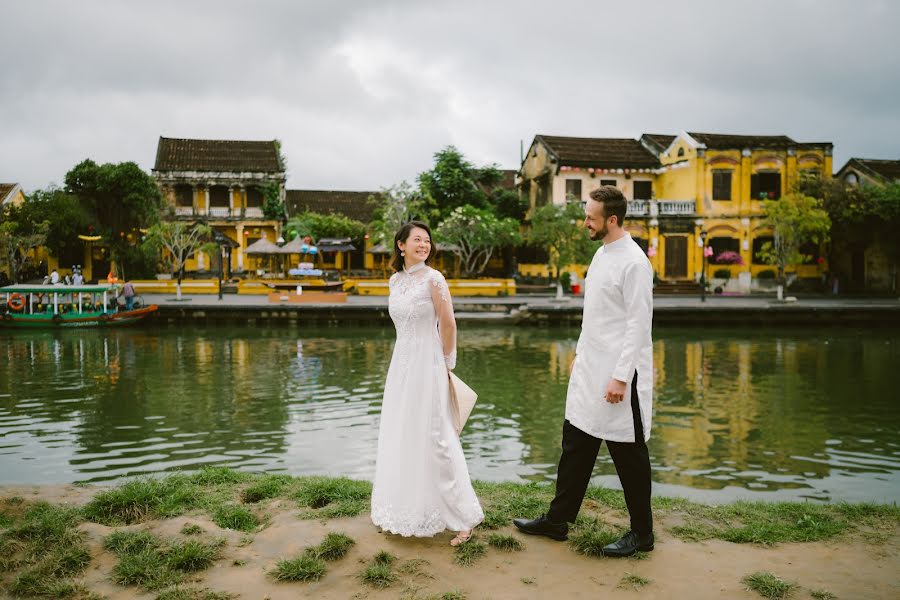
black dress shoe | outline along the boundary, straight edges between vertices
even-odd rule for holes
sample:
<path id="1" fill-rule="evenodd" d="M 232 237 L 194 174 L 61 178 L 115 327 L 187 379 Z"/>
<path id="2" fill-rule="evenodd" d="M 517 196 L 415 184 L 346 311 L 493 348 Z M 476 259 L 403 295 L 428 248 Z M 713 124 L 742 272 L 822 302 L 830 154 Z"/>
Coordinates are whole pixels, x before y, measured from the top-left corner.
<path id="1" fill-rule="evenodd" d="M 613 557 L 626 557 L 634 554 L 639 551 L 648 552 L 654 550 L 654 537 L 652 532 L 644 536 L 640 536 L 630 531 L 617 541 L 603 547 L 602 552 L 604 556 Z"/>
<path id="2" fill-rule="evenodd" d="M 533 520 L 521 519 L 514 519 L 513 523 L 519 530 L 527 534 L 536 535 L 542 535 L 558 541 L 563 541 L 567 540 L 568 527 L 567 523 L 554 523 L 548 520 L 545 515 L 542 515 Z"/>

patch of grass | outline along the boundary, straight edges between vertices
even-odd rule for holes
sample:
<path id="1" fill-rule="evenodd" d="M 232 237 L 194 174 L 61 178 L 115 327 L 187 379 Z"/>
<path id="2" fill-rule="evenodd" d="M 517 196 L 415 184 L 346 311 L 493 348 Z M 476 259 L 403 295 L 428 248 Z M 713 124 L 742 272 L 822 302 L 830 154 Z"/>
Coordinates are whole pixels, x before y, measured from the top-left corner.
<path id="1" fill-rule="evenodd" d="M 819 600 L 832 600 L 836 599 L 836 595 L 826 590 L 813 590 L 809 593 L 814 599 Z"/>
<path id="2" fill-rule="evenodd" d="M 650 555 L 649 552 L 640 551 L 636 551 L 630 558 L 629 556 L 630 560 L 644 560 L 648 559 Z"/>
<path id="3" fill-rule="evenodd" d="M 213 514 L 213 520 L 220 528 L 230 529 L 247 532 L 253 532 L 259 527 L 260 523 L 256 516 L 249 510 L 245 507 L 234 505 L 224 505 L 216 508 Z"/>
<path id="4" fill-rule="evenodd" d="M 84 507 L 83 514 L 88 520 L 106 525 L 116 525 L 137 523 L 152 519 L 176 516 L 197 505 L 200 497 L 199 490 L 184 476 L 174 475 L 163 479 L 142 478 L 130 481 L 116 488 L 99 493 Z"/>
<path id="5" fill-rule="evenodd" d="M 182 528 L 180 532 L 181 534 L 190 536 L 204 534 L 204 529 L 200 525 L 194 524 L 185 524 Z"/>
<path id="6" fill-rule="evenodd" d="M 519 539 L 510 535 L 504 535 L 496 533 L 492 533 L 487 536 L 487 544 L 497 549 L 509 552 L 523 550 L 524 546 Z"/>
<path id="7" fill-rule="evenodd" d="M 756 592 L 765 598 L 777 600 L 787 597 L 797 586 L 794 584 L 786 582 L 780 578 L 769 572 L 760 571 L 744 577 L 742 581 L 748 589 Z"/>
<path id="8" fill-rule="evenodd" d="M 535 579 L 533 578 L 524 578 L 524 577 L 519 580 L 524 584 L 527 585 L 531 585 L 535 583 Z"/>
<path id="9" fill-rule="evenodd" d="M 620 581 L 618 587 L 625 588 L 638 589 L 650 583 L 652 580 L 630 573 L 626 573 Z"/>
<path id="10" fill-rule="evenodd" d="M 238 566 L 238 567 L 246 565 L 247 560 L 240 559 L 236 559 L 232 561 L 232 566 Z"/>
<path id="11" fill-rule="evenodd" d="M 398 558 L 394 555 L 382 550 L 375 555 L 373 559 L 374 564 L 380 565 L 391 566 L 394 564 L 397 559 Z"/>
<path id="12" fill-rule="evenodd" d="M 78 511 L 74 509 L 53 505 L 44 502 L 40 502 L 28 508 L 20 522 L 4 532 L 3 537 L 24 542 L 32 546 L 35 551 L 39 551 L 71 542 L 76 534 L 75 528 L 81 519 Z"/>
<path id="13" fill-rule="evenodd" d="M 192 572 L 206 569 L 216 560 L 220 557 L 220 543 L 206 544 L 196 540 L 191 540 L 184 542 L 176 542 L 167 548 L 165 554 L 166 563 L 172 569 L 184 572 Z"/>
<path id="14" fill-rule="evenodd" d="M 157 595 L 155 600 L 230 600 L 238 597 L 234 595 L 220 592 L 215 592 L 207 589 L 193 588 L 184 588 L 176 586 Z"/>
<path id="15" fill-rule="evenodd" d="M 275 569 L 269 573 L 278 581 L 316 581 L 322 578 L 326 571 L 326 566 L 323 560 L 314 556 L 306 554 L 298 558 L 281 560 L 277 563 Z"/>
<path id="16" fill-rule="evenodd" d="M 406 560 L 397 570 L 402 574 L 416 577 L 433 578 L 433 576 L 425 571 L 424 567 L 430 564 L 428 560 L 419 558 Z"/>
<path id="17" fill-rule="evenodd" d="M 246 488 L 241 491 L 241 501 L 245 503 L 257 503 L 264 500 L 276 497 L 291 483 L 292 478 L 284 475 L 264 475 L 258 480 L 252 483 Z"/>
<path id="18" fill-rule="evenodd" d="M 346 478 L 307 477 L 299 480 L 299 488 L 295 495 L 296 499 L 302 506 L 313 510 L 303 514 L 303 518 L 316 518 L 329 519 L 356 516 L 368 509 L 368 501 L 371 495 L 371 486 L 369 482 L 353 480 Z"/>
<path id="19" fill-rule="evenodd" d="M 158 548 L 162 543 L 160 539 L 156 536 L 147 531 L 117 531 L 110 534 L 104 538 L 103 545 L 105 549 L 118 555 L 133 554 L 146 550 L 150 550 Z"/>
<path id="20" fill-rule="evenodd" d="M 513 519 L 518 517 L 532 519 L 545 512 L 552 498 L 553 491 L 550 486 L 533 483 L 528 484 L 475 482 L 474 486 L 484 507 L 485 517 L 481 527 L 488 529 L 495 529 L 509 525 Z"/>
<path id="21" fill-rule="evenodd" d="M 209 486 L 232 485 L 239 484 L 248 481 L 252 476 L 251 474 L 231 469 L 227 467 L 220 467 L 206 466 L 190 477 L 190 482 L 202 486 L 211 487 Z"/>
<path id="22" fill-rule="evenodd" d="M 454 551 L 454 562 L 462 566 L 471 566 L 476 561 L 486 554 L 487 546 L 476 537 L 474 534 L 468 541 L 456 547 Z"/>
<path id="23" fill-rule="evenodd" d="M 589 486 L 585 494 L 585 498 L 596 502 L 599 504 L 615 510 L 626 510 L 626 506 L 623 492 L 618 490 L 613 490 L 605 487 Z"/>
<path id="24" fill-rule="evenodd" d="M 70 582 L 68 578 L 78 575 L 87 567 L 91 559 L 82 534 L 76 528 L 81 519 L 78 510 L 41 502 L 30 506 L 21 505 L 24 511 L 20 520 L 0 535 L 0 565 L 4 570 L 14 574 L 8 590 L 16 596 L 69 597 L 81 593 L 81 587 Z"/>
<path id="25" fill-rule="evenodd" d="M 367 584 L 379 588 L 384 588 L 388 587 L 396 581 L 398 577 L 393 573 L 390 564 L 381 564 L 377 562 L 368 566 L 360 575 L 360 579 Z"/>
<path id="26" fill-rule="evenodd" d="M 467 597 L 463 591 L 456 589 L 442 594 L 441 593 L 440 600 L 466 600 Z"/>
<path id="27" fill-rule="evenodd" d="M 112 569 L 112 580 L 119 585 L 135 585 L 150 590 L 160 589 L 180 582 L 182 576 L 168 567 L 162 555 L 155 549 L 146 549 L 122 555 L 118 564 Z"/>
<path id="28" fill-rule="evenodd" d="M 618 532 L 611 529 L 604 523 L 596 519 L 585 518 L 579 517 L 575 524 L 574 531 L 570 532 L 569 539 L 571 545 L 576 552 L 583 555 L 599 557 L 603 555 L 602 548 L 606 545 L 618 540 L 624 532 Z"/>
<path id="29" fill-rule="evenodd" d="M 13 517 L 5 512 L 0 512 L 0 528 L 7 528 L 11 526 L 14 522 Z"/>
<path id="30" fill-rule="evenodd" d="M 328 561 L 333 561 L 342 558 L 356 542 L 353 539 L 342 533 L 335 533 L 333 532 L 326 535 L 322 542 L 317 546 L 308 550 L 313 556 Z"/>

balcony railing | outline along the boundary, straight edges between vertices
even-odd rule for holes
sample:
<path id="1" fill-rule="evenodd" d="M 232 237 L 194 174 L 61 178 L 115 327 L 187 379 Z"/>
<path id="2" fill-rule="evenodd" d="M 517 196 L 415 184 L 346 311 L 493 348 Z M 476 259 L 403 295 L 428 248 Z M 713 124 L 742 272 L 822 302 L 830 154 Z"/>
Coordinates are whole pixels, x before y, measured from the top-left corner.
<path id="1" fill-rule="evenodd" d="M 661 215 L 692 215 L 695 211 L 695 200 L 685 201 L 663 200 L 658 202 L 660 216 Z"/>
<path id="2" fill-rule="evenodd" d="M 227 207 L 215 206 L 204 209 L 199 209 L 188 206 L 176 206 L 174 209 L 174 216 L 182 218 L 193 218 L 206 216 L 216 219 L 264 219 L 264 214 L 261 207 L 234 208 Z"/>
<path id="3" fill-rule="evenodd" d="M 229 207 L 220 207 L 216 206 L 214 207 L 210 206 L 208 210 L 208 215 L 211 217 L 227 218 L 232 216 L 232 209 Z M 239 216 L 240 210 L 238 209 L 235 211 L 236 215 L 234 216 Z"/>
<path id="4" fill-rule="evenodd" d="M 644 200 L 632 200 L 627 202 L 627 215 L 634 215 L 639 216 L 648 214 L 650 209 L 650 201 Z"/>
<path id="5" fill-rule="evenodd" d="M 692 215 L 695 211 L 695 201 L 691 200 L 629 200 L 627 203 L 627 215 L 636 216 L 673 216 Z"/>

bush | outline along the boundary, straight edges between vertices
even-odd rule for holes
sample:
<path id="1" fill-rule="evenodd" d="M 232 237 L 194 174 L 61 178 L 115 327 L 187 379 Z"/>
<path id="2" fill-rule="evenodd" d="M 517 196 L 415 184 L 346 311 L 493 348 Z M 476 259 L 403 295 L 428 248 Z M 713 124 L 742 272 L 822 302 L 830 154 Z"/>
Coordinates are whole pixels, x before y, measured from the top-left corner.
<path id="1" fill-rule="evenodd" d="M 716 269 L 713 273 L 713 277 L 727 280 L 731 278 L 731 273 L 730 269 L 725 268 Z"/>

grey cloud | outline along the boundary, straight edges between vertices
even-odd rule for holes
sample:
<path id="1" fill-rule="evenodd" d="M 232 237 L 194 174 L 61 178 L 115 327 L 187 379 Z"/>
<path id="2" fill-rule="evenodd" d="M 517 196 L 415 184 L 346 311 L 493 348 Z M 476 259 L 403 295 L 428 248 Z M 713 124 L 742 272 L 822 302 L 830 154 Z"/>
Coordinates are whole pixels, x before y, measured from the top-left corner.
<path id="1" fill-rule="evenodd" d="M 711 0 L 622 2 L 395 2 L 117 2 L 106 1 L 50 2 L 6 3 L 0 12 L 4 35 L 0 37 L 0 132 L 0 180 L 22 181 L 29 190 L 60 179 L 79 159 L 136 160 L 146 169 L 152 167 L 158 135 L 283 140 L 290 167 L 291 187 L 373 189 L 411 178 L 430 165 L 432 153 L 452 142 L 473 160 L 517 167 L 520 139 L 527 145 L 535 133 L 593 136 L 637 136 L 644 132 L 676 133 L 682 129 L 742 133 L 784 133 L 803 141 L 834 141 L 836 167 L 852 155 L 900 158 L 900 123 L 895 106 L 900 87 L 900 49 L 894 35 L 900 20 L 900 6 L 888 0 L 716 2 Z"/>

